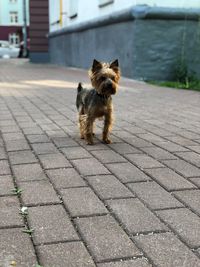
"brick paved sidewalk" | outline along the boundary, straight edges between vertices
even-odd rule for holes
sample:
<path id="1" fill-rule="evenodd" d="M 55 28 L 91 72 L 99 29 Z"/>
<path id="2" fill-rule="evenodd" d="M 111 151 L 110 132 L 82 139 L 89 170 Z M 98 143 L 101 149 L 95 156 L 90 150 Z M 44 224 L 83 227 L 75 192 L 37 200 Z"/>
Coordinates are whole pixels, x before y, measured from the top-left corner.
<path id="1" fill-rule="evenodd" d="M 0 267 L 36 267 L 37 263 L 45 267 L 200 267 L 200 111 L 200 93 L 155 87 L 126 79 L 122 79 L 119 92 L 114 98 L 115 114 L 116 119 L 112 136 L 113 144 L 105 145 L 100 142 L 101 122 L 98 122 L 96 129 L 97 135 L 94 146 L 88 146 L 79 138 L 75 105 L 76 87 L 78 81 L 89 82 L 85 71 L 47 65 L 32 65 L 27 62 L 15 60 L 8 61 L 2 60 L 0 64 L 0 237 Z M 28 206 L 28 214 L 20 214 L 20 208 Z M 28 228 L 32 234 L 23 231 Z"/>

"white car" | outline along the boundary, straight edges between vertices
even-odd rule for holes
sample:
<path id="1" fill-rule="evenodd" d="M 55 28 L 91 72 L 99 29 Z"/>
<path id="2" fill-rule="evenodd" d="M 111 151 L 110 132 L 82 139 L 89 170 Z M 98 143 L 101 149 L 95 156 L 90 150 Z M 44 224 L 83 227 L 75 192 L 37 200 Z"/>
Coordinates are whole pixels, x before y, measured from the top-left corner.
<path id="1" fill-rule="evenodd" d="M 19 48 L 12 45 L 7 41 L 0 40 L 0 59 L 1 57 L 4 58 L 17 58 L 19 54 L 19 50 L 20 50 Z"/>

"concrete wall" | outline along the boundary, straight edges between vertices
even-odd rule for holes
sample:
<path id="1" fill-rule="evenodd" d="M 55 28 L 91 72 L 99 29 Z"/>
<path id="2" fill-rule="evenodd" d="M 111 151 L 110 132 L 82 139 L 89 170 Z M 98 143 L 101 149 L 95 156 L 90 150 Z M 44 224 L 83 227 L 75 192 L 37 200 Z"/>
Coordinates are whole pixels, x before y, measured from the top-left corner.
<path id="1" fill-rule="evenodd" d="M 89 23 L 84 23 L 67 28 L 50 34 L 49 39 L 49 43 L 50 59 L 52 63 L 69 66 L 85 68 L 89 68 L 94 58 L 104 61 L 110 61 L 116 58 L 119 59 L 123 75 L 129 77 L 137 79 L 164 80 L 171 80 L 176 60 L 181 56 L 181 52 L 185 52 L 188 66 L 200 76 L 200 26 L 198 20 L 200 16 L 200 10 L 196 9 L 181 9 L 159 8 L 143 6 L 137 6 L 111 16 L 107 16 L 93 21 Z M 187 20 L 184 19 L 187 15 Z"/>

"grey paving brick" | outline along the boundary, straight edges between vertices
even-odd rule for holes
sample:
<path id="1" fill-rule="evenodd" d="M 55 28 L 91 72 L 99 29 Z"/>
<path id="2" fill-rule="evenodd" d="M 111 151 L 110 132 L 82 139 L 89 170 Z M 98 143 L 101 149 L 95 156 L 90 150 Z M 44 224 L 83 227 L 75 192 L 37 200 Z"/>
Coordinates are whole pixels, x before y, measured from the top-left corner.
<path id="1" fill-rule="evenodd" d="M 161 233 L 163 234 L 145 235 L 134 237 L 134 239 L 145 252 L 147 256 L 151 258 L 155 265 L 161 267 L 181 267 L 185 266 L 190 267 L 199 267 L 200 265 L 200 259 L 187 247 L 178 239 L 171 233 Z"/>
<path id="2" fill-rule="evenodd" d="M 124 261 L 122 260 L 114 262 L 106 263 L 97 264 L 97 267 L 149 267 L 153 266 L 149 263 L 147 261 L 145 258 L 137 258 L 139 259 L 126 260 Z"/>
<path id="3" fill-rule="evenodd" d="M 187 180 L 181 176 L 176 173 L 172 170 L 168 168 L 159 168 L 157 169 L 150 169 L 146 170 L 147 173 L 152 176 L 154 180 L 160 184 L 167 190 L 171 191 L 172 190 L 177 190 L 186 189 L 195 188 L 195 186 Z"/>
<path id="4" fill-rule="evenodd" d="M 4 175 L 9 174 L 11 173 L 9 165 L 7 160 L 0 160 L 0 175 Z"/>
<path id="5" fill-rule="evenodd" d="M 197 146 L 187 146 L 187 148 L 188 148 L 193 151 L 194 151 L 199 154 L 200 154 L 200 145 L 195 145 Z"/>
<path id="6" fill-rule="evenodd" d="M 46 135 L 42 134 L 38 134 L 40 135 L 26 135 L 26 136 L 30 143 L 44 143 L 49 142 L 49 139 Z"/>
<path id="7" fill-rule="evenodd" d="M 188 162 L 189 162 L 197 166 L 198 167 L 200 167 L 200 154 L 198 154 L 194 152 L 178 152 L 180 153 L 176 153 L 176 155 L 185 160 Z"/>
<path id="8" fill-rule="evenodd" d="M 179 136 L 169 136 L 171 137 L 167 137 L 167 139 L 173 142 L 182 146 L 194 146 L 198 144 L 194 142 L 189 139 Z"/>
<path id="9" fill-rule="evenodd" d="M 57 153 L 58 151 L 56 147 L 51 143 L 38 143 L 36 144 L 32 144 L 33 150 L 36 152 L 34 153 L 41 154 L 46 154 Z"/>
<path id="10" fill-rule="evenodd" d="M 120 162 L 124 162 L 128 161 L 117 153 L 111 150 L 99 150 L 97 151 L 92 151 L 91 153 L 96 157 L 103 163 L 112 163 Z"/>
<path id="11" fill-rule="evenodd" d="M 8 152 L 15 151 L 26 150 L 30 150 L 30 147 L 25 139 L 19 139 L 21 140 L 16 140 L 7 142 L 6 144 L 6 148 Z"/>
<path id="12" fill-rule="evenodd" d="M 71 165 L 67 159 L 60 153 L 55 153 L 57 154 L 49 154 L 39 155 L 39 158 L 42 164 L 45 169 L 62 168 L 71 167 Z"/>
<path id="13" fill-rule="evenodd" d="M 0 147 L 0 160 L 5 159 L 7 159 L 7 156 L 4 148 L 2 147 Z"/>
<path id="14" fill-rule="evenodd" d="M 170 153 L 167 151 L 158 147 L 150 147 L 146 148 L 140 148 L 149 155 L 158 160 L 172 159 L 176 159 L 178 157 L 176 157 L 171 153 Z"/>
<path id="15" fill-rule="evenodd" d="M 11 164 L 15 165 L 16 164 L 34 163 L 38 161 L 32 151 L 18 151 L 14 152 L 9 152 L 8 155 L 11 162 Z"/>
<path id="16" fill-rule="evenodd" d="M 44 134 L 44 132 L 38 127 L 32 127 L 30 128 L 24 128 L 23 131 L 25 134 Z"/>
<path id="17" fill-rule="evenodd" d="M 10 227 L 23 226 L 24 223 L 23 222 L 22 218 L 19 213 L 20 209 L 20 206 L 18 198 L 14 196 L 10 196 L 6 197 L 1 197 L 0 200 L 0 227 Z"/>
<path id="18" fill-rule="evenodd" d="M 88 158 L 92 157 L 92 156 L 88 151 L 81 147 L 69 147 L 65 148 L 62 148 L 62 151 L 69 160 L 72 159 Z"/>
<path id="19" fill-rule="evenodd" d="M 128 184 L 128 187 L 143 201 L 152 209 L 159 209 L 170 208 L 181 207 L 184 205 L 181 203 L 169 193 L 166 191 L 160 186 L 154 182 L 143 182 L 141 183 L 132 183 Z"/>
<path id="20" fill-rule="evenodd" d="M 107 202 L 109 206 L 125 227 L 130 233 L 135 234 L 143 232 L 150 232 L 162 230 L 167 230 L 167 228 L 150 210 L 146 208 L 142 202 L 137 199 L 131 198 L 133 199 L 123 199 L 109 200 L 105 202 Z"/>
<path id="21" fill-rule="evenodd" d="M 109 145 L 110 147 L 118 153 L 123 155 L 124 154 L 125 154 L 135 153 L 138 154 L 142 152 L 132 146 L 126 143 L 113 143 Z"/>
<path id="22" fill-rule="evenodd" d="M 86 185 L 83 179 L 78 173 L 75 169 L 71 168 L 64 168 L 60 169 L 48 170 L 47 173 L 51 181 L 55 186 L 55 187 L 59 189 L 63 188 L 76 187 L 84 186 Z"/>
<path id="23" fill-rule="evenodd" d="M 22 229 L 18 229 L 16 228 L 14 229 L 0 229 L 1 242 L 0 243 L 0 266 L 4 267 L 5 266 L 11 266 L 12 261 L 16 262 L 16 266 L 25 267 L 35 267 L 37 262 L 36 256 L 34 250 L 30 237 L 25 233 L 22 232 Z"/>
<path id="24" fill-rule="evenodd" d="M 0 196 L 9 195 L 13 194 L 12 193 L 13 188 L 14 190 L 14 185 L 12 177 L 8 175 L 4 175 L 6 176 L 0 176 Z"/>
<path id="25" fill-rule="evenodd" d="M 62 189 L 61 193 L 64 203 L 72 216 L 76 217 L 81 216 L 99 214 L 104 214 L 108 212 L 104 205 L 103 204 L 89 187 L 83 187 L 82 188 L 78 188 Z"/>
<path id="26" fill-rule="evenodd" d="M 128 257 L 133 257 L 142 254 L 131 241 L 122 229 L 111 216 L 107 215 L 106 216 L 102 216 L 76 219 L 76 222 L 89 249 L 96 260 L 97 261 L 117 259 Z"/>
<path id="27" fill-rule="evenodd" d="M 78 240 L 79 238 L 69 218 L 64 209 L 61 205 L 53 205 L 51 206 L 46 206 L 32 207 L 28 208 L 28 220 L 30 224 L 30 227 L 34 229 L 33 235 L 34 243 L 37 244 L 51 243 L 52 242 L 67 241 Z"/>
<path id="28" fill-rule="evenodd" d="M 78 143 L 71 139 L 72 138 L 66 137 L 55 137 L 54 136 L 53 141 L 57 147 L 69 147 L 78 146 Z"/>
<path id="29" fill-rule="evenodd" d="M 24 135 L 20 132 L 16 132 L 18 133 L 5 133 L 3 134 L 3 138 L 7 144 L 8 141 L 20 140 L 24 140 Z"/>
<path id="30" fill-rule="evenodd" d="M 75 166 L 82 175 L 94 175 L 105 174 L 109 174 L 110 172 L 97 160 L 93 158 L 89 159 L 82 159 L 72 160 L 73 165 L 75 165 Z"/>
<path id="31" fill-rule="evenodd" d="M 192 248 L 200 246 L 200 238 L 199 240 L 200 232 L 200 218 L 195 214 L 189 210 L 184 208 L 182 209 L 178 209 L 168 210 L 158 211 L 156 212 L 160 218 L 164 220 L 180 237 Z"/>
<path id="32" fill-rule="evenodd" d="M 87 179 L 89 183 L 98 195 L 99 196 L 103 199 L 114 198 L 133 197 L 134 195 L 116 178 L 112 175 L 101 175 L 99 176 L 90 176 L 85 179 Z"/>
<path id="33" fill-rule="evenodd" d="M 55 267 L 53 266 L 66 267 L 95 267 L 95 265 L 91 257 L 84 246 L 82 242 L 73 242 L 69 243 L 62 243 L 47 245 L 39 246 L 38 248 L 38 252 L 41 264 L 44 266 Z"/>
<path id="34" fill-rule="evenodd" d="M 155 143 L 158 144 L 156 145 L 170 152 L 177 152 L 184 151 L 188 151 L 188 149 L 182 146 L 181 146 L 169 141 L 165 141 L 167 142 L 159 142 Z"/>
<path id="35" fill-rule="evenodd" d="M 182 175 L 186 177 L 200 176 L 200 169 L 194 166 L 183 160 L 170 160 L 168 161 L 164 161 L 165 164 L 172 169 L 176 171 Z"/>
<path id="36" fill-rule="evenodd" d="M 127 163 L 107 164 L 106 165 L 107 168 L 124 183 L 131 182 L 137 182 L 151 180 L 151 178 L 149 177 L 135 166 L 132 164 L 128 162 Z"/>
<path id="37" fill-rule="evenodd" d="M 18 126 L 16 125 L 11 125 L 9 126 L 1 126 L 1 132 L 4 133 L 11 133 L 20 132 L 20 130 Z"/>
<path id="38" fill-rule="evenodd" d="M 150 142 L 154 143 L 155 141 L 158 142 L 163 142 L 164 140 L 164 139 L 154 134 L 150 133 L 146 133 L 142 134 L 137 134 L 138 137 Z"/>
<path id="39" fill-rule="evenodd" d="M 60 203 L 60 201 L 56 193 L 51 184 L 47 181 L 46 182 L 45 180 L 41 181 L 23 182 L 19 183 L 20 188 L 23 190 L 21 195 L 24 205 L 28 205 L 29 206 L 34 205 L 45 204 Z"/>
<path id="40" fill-rule="evenodd" d="M 151 157 L 148 156 L 143 154 L 130 154 L 126 155 L 126 158 L 130 160 L 130 161 L 136 165 L 141 168 L 150 168 L 163 167 L 163 165 L 156 160 Z"/>
<path id="41" fill-rule="evenodd" d="M 134 137 L 129 137 L 126 139 L 124 139 L 126 142 L 133 146 L 137 148 L 148 147 L 152 146 L 152 145 L 151 143 L 144 140 L 140 138 Z"/>
<path id="42" fill-rule="evenodd" d="M 175 192 L 174 194 L 178 199 L 193 210 L 200 215 L 200 204 L 199 206 L 200 200 L 200 190 L 183 190 L 185 191 Z"/>
<path id="43" fill-rule="evenodd" d="M 25 181 L 38 180 L 42 180 L 47 178 L 44 172 L 40 166 L 39 164 L 35 163 L 31 164 L 27 164 L 15 165 L 13 167 L 13 171 L 15 176 L 18 182 L 19 181 Z"/>
<path id="44" fill-rule="evenodd" d="M 189 180 L 195 184 L 199 189 L 200 187 L 200 177 L 196 177 L 198 178 L 190 178 Z"/>

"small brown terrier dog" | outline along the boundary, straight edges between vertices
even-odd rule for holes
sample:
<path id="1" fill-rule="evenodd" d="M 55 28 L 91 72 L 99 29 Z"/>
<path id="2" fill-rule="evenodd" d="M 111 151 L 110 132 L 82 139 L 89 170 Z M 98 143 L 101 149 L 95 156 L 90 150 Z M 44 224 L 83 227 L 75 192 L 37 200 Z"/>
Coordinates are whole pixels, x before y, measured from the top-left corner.
<path id="1" fill-rule="evenodd" d="M 120 76 L 120 71 L 119 67 L 118 60 L 116 60 L 110 63 L 103 63 L 98 61 L 94 59 L 92 67 L 89 71 L 89 75 L 93 88 L 94 89 L 87 89 L 83 88 L 81 83 L 79 83 L 77 90 L 76 106 L 79 113 L 79 122 L 80 134 L 81 138 L 86 140 L 87 144 L 92 145 L 93 143 L 93 125 L 96 118 L 104 117 L 103 140 L 107 144 L 111 143 L 109 136 L 112 127 L 113 115 L 112 116 L 113 108 L 111 95 L 116 94 L 117 89 Z"/>

